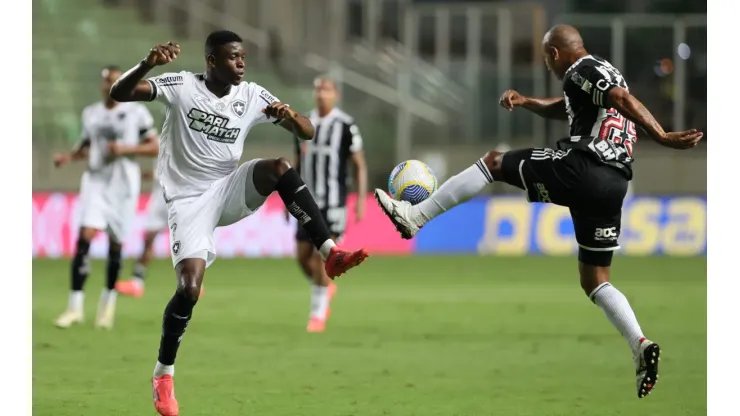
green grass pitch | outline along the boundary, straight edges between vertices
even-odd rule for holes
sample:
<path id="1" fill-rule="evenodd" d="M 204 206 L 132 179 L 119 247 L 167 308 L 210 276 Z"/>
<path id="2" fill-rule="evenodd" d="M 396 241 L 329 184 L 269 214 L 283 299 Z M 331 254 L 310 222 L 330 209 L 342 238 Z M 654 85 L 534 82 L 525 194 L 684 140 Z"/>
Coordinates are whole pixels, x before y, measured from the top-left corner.
<path id="1" fill-rule="evenodd" d="M 176 388 L 182 415 L 339 416 L 474 416 L 495 415 L 518 416 L 706 415 L 706 258 L 615 258 L 612 282 L 628 296 L 647 335 L 664 347 L 660 382 L 649 398 L 637 400 L 631 355 L 625 342 L 580 290 L 575 258 L 408 257 L 404 258 L 370 258 L 365 265 L 342 278 L 326 334 L 305 333 L 310 289 L 292 260 L 217 260 L 206 275 L 206 293 L 196 308 L 178 356 Z M 146 295 L 141 299 L 119 298 L 116 327 L 110 333 L 93 330 L 95 309 L 104 278 L 104 262 L 95 262 L 87 284 L 86 323 L 65 331 L 54 328 L 51 321 L 66 307 L 69 261 L 35 260 L 33 266 L 33 414 L 37 416 L 152 415 L 150 376 L 156 359 L 163 308 L 175 288 L 170 261 L 157 261 L 150 270 Z"/>

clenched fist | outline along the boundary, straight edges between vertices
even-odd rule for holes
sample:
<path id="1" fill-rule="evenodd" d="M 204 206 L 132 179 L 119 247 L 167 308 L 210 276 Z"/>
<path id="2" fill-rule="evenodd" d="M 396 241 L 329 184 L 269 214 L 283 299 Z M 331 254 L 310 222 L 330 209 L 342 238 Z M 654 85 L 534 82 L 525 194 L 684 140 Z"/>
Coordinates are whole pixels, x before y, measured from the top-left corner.
<path id="1" fill-rule="evenodd" d="M 525 97 L 521 95 L 521 94 L 514 90 L 506 90 L 502 95 L 500 99 L 499 104 L 504 108 L 510 111 L 515 107 L 522 105 L 525 101 Z"/>
<path id="2" fill-rule="evenodd" d="M 177 43 L 169 42 L 166 44 L 155 45 L 150 51 L 148 55 L 145 59 L 145 62 L 148 67 L 152 68 L 156 66 L 164 65 L 175 60 L 180 52 L 180 47 Z"/>

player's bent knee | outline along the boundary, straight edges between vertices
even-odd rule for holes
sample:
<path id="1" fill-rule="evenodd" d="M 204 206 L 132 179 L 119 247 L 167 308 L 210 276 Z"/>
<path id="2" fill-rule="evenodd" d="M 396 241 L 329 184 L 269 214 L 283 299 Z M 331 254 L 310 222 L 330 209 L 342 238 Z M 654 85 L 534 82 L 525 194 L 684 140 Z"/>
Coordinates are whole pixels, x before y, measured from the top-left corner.
<path id="1" fill-rule="evenodd" d="M 276 176 L 280 177 L 281 176 L 291 169 L 292 167 L 288 160 L 282 157 L 279 158 L 275 159 L 274 160 L 273 164 L 276 175 Z"/>
<path id="2" fill-rule="evenodd" d="M 197 302 L 198 301 L 201 289 L 201 278 L 183 278 L 181 282 L 178 286 L 177 291 L 181 293 L 184 297 L 193 302 Z"/>
<path id="3" fill-rule="evenodd" d="M 504 153 L 499 152 L 495 151 L 488 151 L 482 159 L 495 179 L 499 181 L 502 176 L 501 172 L 502 166 L 502 162 Z"/>
<path id="4" fill-rule="evenodd" d="M 200 259 L 186 259 L 177 264 L 176 268 L 178 277 L 178 284 L 177 291 L 181 293 L 186 298 L 196 303 L 200 294 L 204 271 L 204 262 Z"/>
<path id="5" fill-rule="evenodd" d="M 197 302 L 199 300 L 199 296 L 201 291 L 201 286 L 199 282 L 194 281 L 182 289 L 182 293 L 190 300 L 193 302 Z"/>

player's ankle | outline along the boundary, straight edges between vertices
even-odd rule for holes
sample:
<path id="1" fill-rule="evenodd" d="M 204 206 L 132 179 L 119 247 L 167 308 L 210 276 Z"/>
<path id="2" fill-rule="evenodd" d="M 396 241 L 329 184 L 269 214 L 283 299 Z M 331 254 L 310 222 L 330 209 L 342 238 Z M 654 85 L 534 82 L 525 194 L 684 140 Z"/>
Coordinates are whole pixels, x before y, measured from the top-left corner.
<path id="1" fill-rule="evenodd" d="M 336 245 L 334 241 L 330 239 L 327 239 L 319 248 L 318 250 L 321 256 L 324 261 L 329 257 L 332 248 L 336 247 Z"/>
<path id="2" fill-rule="evenodd" d="M 174 376 L 175 370 L 174 364 L 170 365 L 166 365 L 161 363 L 162 362 L 157 361 L 157 362 L 154 369 L 153 375 L 156 379 L 156 377 L 161 377 L 165 375 L 167 375 Z"/>

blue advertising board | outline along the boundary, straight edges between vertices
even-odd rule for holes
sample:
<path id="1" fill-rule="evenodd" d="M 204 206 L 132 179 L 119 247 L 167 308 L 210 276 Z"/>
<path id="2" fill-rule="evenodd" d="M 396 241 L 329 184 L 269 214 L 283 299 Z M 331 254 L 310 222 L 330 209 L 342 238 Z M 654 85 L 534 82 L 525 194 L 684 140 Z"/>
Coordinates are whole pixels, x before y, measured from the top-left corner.
<path id="1" fill-rule="evenodd" d="M 417 236 L 414 253 L 472 253 L 502 255 L 571 255 L 577 252 L 573 225 L 567 208 L 549 204 L 530 204 L 521 197 L 490 197 L 474 199 L 453 209 L 425 225 Z M 707 254 L 707 202 L 705 197 L 635 197 L 625 202 L 622 217 L 622 232 L 619 241 L 622 255 L 657 255 L 694 256 Z"/>

